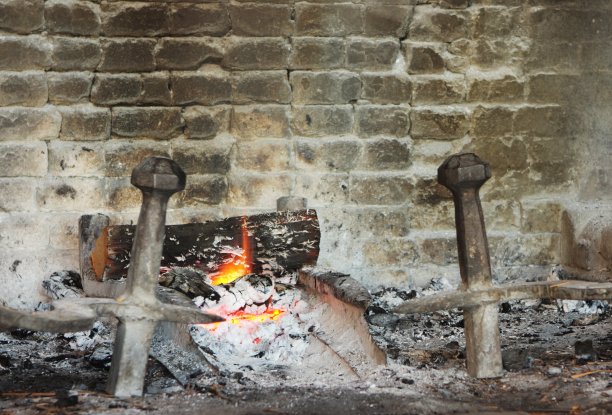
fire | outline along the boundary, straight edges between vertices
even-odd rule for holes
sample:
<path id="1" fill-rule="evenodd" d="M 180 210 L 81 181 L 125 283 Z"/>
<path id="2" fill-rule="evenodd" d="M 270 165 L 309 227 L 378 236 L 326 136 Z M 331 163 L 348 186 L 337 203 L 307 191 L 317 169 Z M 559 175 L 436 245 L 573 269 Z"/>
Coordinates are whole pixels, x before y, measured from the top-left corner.
<path id="1" fill-rule="evenodd" d="M 212 285 L 228 284 L 243 276 L 247 275 L 251 273 L 252 265 L 252 256 L 247 226 L 246 217 L 243 217 L 241 229 L 242 237 L 242 248 L 243 252 L 242 256 L 232 254 L 225 263 L 220 266 L 218 271 L 213 274 L 209 274 L 209 278 L 211 279 Z"/>
<path id="2" fill-rule="evenodd" d="M 243 325 L 248 322 L 261 323 L 278 320 L 287 311 L 281 309 L 270 308 L 260 314 L 254 314 L 239 310 L 227 316 L 225 322 L 220 322 L 203 324 L 201 325 L 213 333 L 221 324 L 227 323 L 237 325 Z"/>

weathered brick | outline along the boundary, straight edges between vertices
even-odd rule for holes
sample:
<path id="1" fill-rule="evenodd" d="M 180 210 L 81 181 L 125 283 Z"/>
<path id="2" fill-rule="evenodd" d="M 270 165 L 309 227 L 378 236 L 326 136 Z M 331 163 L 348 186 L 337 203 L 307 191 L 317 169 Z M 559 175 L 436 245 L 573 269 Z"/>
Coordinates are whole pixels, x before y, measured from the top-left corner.
<path id="1" fill-rule="evenodd" d="M 419 241 L 420 258 L 421 262 L 430 263 L 437 265 L 442 265 L 457 264 L 457 243 L 455 237 L 440 237 L 438 238 L 430 238 Z"/>
<path id="2" fill-rule="evenodd" d="M 98 176 L 104 173 L 104 153 L 100 144 L 91 143 L 73 142 L 51 141 L 48 146 L 49 169 L 49 173 L 54 176 L 84 177 L 91 176 Z"/>
<path id="3" fill-rule="evenodd" d="M 60 111 L 62 115 L 62 125 L 60 133 L 60 140 L 88 141 L 105 140 L 110 137 L 111 121 L 111 114 L 109 109 L 86 106 L 76 106 L 74 107 L 61 107 Z"/>
<path id="4" fill-rule="evenodd" d="M 209 139 L 213 138 L 218 134 L 228 131 L 229 127 L 229 116 L 230 112 L 227 108 L 221 107 L 216 108 L 204 107 L 189 107 L 184 110 L 183 115 L 186 124 L 185 133 L 188 138 L 193 139 Z"/>
<path id="5" fill-rule="evenodd" d="M 405 203 L 409 198 L 414 187 L 413 182 L 404 174 L 399 176 L 385 175 L 361 175 L 353 174 L 350 179 L 349 187 L 350 195 L 350 200 L 355 203 L 365 205 L 392 205 Z"/>
<path id="6" fill-rule="evenodd" d="M 361 90 L 361 82 L 358 76 L 355 74 L 343 72 L 321 72 L 317 73 L 309 72 L 296 71 L 291 73 L 290 79 L 293 91 L 293 100 L 295 103 L 314 104 L 343 104 L 355 101 L 359 98 Z"/>
<path id="7" fill-rule="evenodd" d="M 389 238 L 385 237 L 380 239 L 366 241 L 363 248 L 364 257 L 366 265 L 381 265 L 385 266 L 400 265 L 414 265 L 418 263 L 419 257 L 418 248 L 414 241 L 403 238 Z"/>
<path id="8" fill-rule="evenodd" d="M 292 47 L 290 61 L 290 67 L 293 69 L 331 69 L 343 67 L 346 53 L 345 41 L 340 38 L 297 37 L 292 39 Z"/>
<path id="9" fill-rule="evenodd" d="M 525 53 L 525 45 L 520 42 L 515 42 L 509 39 L 502 38 L 493 40 L 477 39 L 472 57 L 472 64 L 486 69 L 491 69 L 503 66 L 510 66 L 517 61 L 522 61 Z"/>
<path id="10" fill-rule="evenodd" d="M 408 64 L 408 72 L 415 74 L 424 73 L 422 74 L 439 73 L 444 72 L 444 61 L 439 52 L 431 47 L 406 44 L 406 60 Z"/>
<path id="11" fill-rule="evenodd" d="M 533 136 L 554 137 L 567 136 L 571 122 L 567 116 L 566 110 L 558 106 L 548 106 L 546 107 L 524 107 L 519 109 L 516 114 L 514 126 L 515 133 Z"/>
<path id="12" fill-rule="evenodd" d="M 285 140 L 256 140 L 258 141 L 241 142 L 237 143 L 235 161 L 234 167 L 241 169 L 267 172 L 276 171 L 283 171 L 289 169 L 290 152 L 289 143 Z"/>
<path id="13" fill-rule="evenodd" d="M 0 177 L 41 176 L 46 175 L 48 158 L 47 147 L 44 142 L 30 141 L 25 143 L 9 142 L 0 142 Z"/>
<path id="14" fill-rule="evenodd" d="M 42 106 L 48 101 L 48 94 L 47 81 L 44 72 L 4 72 L 0 74 L 0 106 L 9 106 L 13 105 L 30 106 Z"/>
<path id="15" fill-rule="evenodd" d="M 389 36 L 397 38 L 405 38 L 407 33 L 408 23 L 412 15 L 412 7 L 388 5 L 382 7 L 378 5 L 368 5 L 365 10 L 365 34 L 368 36 Z"/>
<path id="16" fill-rule="evenodd" d="M 528 161 L 529 156 L 527 147 L 523 141 L 519 139 L 505 140 L 496 140 L 485 139 L 481 140 L 475 140 L 469 148 L 485 160 L 490 163 L 494 176 L 497 178 L 501 177 L 510 172 L 518 172 L 526 170 L 529 166 Z"/>
<path id="17" fill-rule="evenodd" d="M 349 68 L 377 70 L 387 69 L 391 69 L 397 57 L 400 45 L 398 41 L 394 40 L 380 40 L 357 39 L 349 41 L 347 48 L 347 64 Z"/>
<path id="18" fill-rule="evenodd" d="M 198 69 L 202 64 L 212 63 L 216 64 L 221 62 L 223 58 L 223 49 L 218 39 L 212 38 L 205 39 L 171 38 L 164 38 L 160 41 L 155 53 L 156 64 L 158 69 L 181 70 L 193 70 Z"/>
<path id="19" fill-rule="evenodd" d="M 204 142 L 177 142 L 172 145 L 172 157 L 183 169 L 188 175 L 197 174 L 224 174 L 228 172 L 230 168 L 230 152 L 233 142 L 232 140 L 213 140 Z"/>
<path id="20" fill-rule="evenodd" d="M 102 41 L 102 60 L 99 66 L 99 70 L 113 72 L 147 72 L 155 69 L 154 49 L 156 44 L 155 40 L 149 39 L 108 39 Z"/>
<path id="21" fill-rule="evenodd" d="M 410 124 L 409 109 L 401 106 L 380 106 L 358 106 L 356 114 L 357 132 L 360 137 L 384 136 L 401 137 L 407 136 L 410 128 Z"/>
<path id="22" fill-rule="evenodd" d="M 53 44 L 52 69 L 60 71 L 79 70 L 94 70 L 99 63 L 102 55 L 101 48 L 97 40 L 78 38 L 58 37 L 53 39 Z"/>
<path id="23" fill-rule="evenodd" d="M 0 140 L 37 140 L 54 139 L 58 137 L 61 123 L 61 117 L 59 113 L 56 109 L 50 107 L 38 108 L 14 108 L 0 108 Z"/>
<path id="24" fill-rule="evenodd" d="M 254 39 L 232 38 L 227 47 L 227 51 L 224 58 L 223 65 L 229 68 L 250 70 L 281 69 L 285 69 L 288 65 L 290 50 L 288 42 L 283 39 Z"/>
<path id="25" fill-rule="evenodd" d="M 487 230 L 494 232 L 497 231 L 503 231 L 507 232 L 512 231 L 517 231 L 520 227 L 520 207 L 517 201 L 511 200 L 510 201 L 504 200 L 483 201 L 483 211 Z"/>
<path id="26" fill-rule="evenodd" d="M 411 164 L 410 143 L 404 140 L 388 139 L 381 139 L 365 142 L 362 159 L 360 165 L 363 169 L 376 171 L 385 170 L 400 170 L 408 168 Z"/>
<path id="27" fill-rule="evenodd" d="M 232 34 L 240 36 L 277 36 L 286 37 L 293 33 L 293 22 L 291 17 L 292 11 L 291 7 L 284 5 L 261 4 L 252 3 L 248 4 L 233 5 L 229 8 L 232 25 Z"/>
<path id="28" fill-rule="evenodd" d="M 516 78 L 511 76 L 507 76 L 500 79 L 478 79 L 471 81 L 470 88 L 468 95 L 468 101 L 493 102 L 515 102 L 523 100 L 524 90 L 524 85 Z"/>
<path id="29" fill-rule="evenodd" d="M 286 107 L 281 106 L 268 105 L 264 106 L 246 106 L 234 107 L 232 111 L 231 128 L 232 134 L 239 138 L 243 138 L 247 139 L 260 137 L 267 138 L 283 138 L 289 136 L 289 121 Z"/>
<path id="30" fill-rule="evenodd" d="M 200 73 L 175 73 L 171 76 L 171 81 L 174 103 L 178 105 L 190 104 L 197 103 L 195 104 L 213 105 L 230 102 L 232 93 L 231 83 L 226 77 L 214 74 Z"/>
<path id="31" fill-rule="evenodd" d="M 413 201 L 415 205 L 431 206 L 435 206 L 445 202 L 452 201 L 452 194 L 447 188 L 438 183 L 437 178 L 433 177 L 419 177 L 416 181 L 413 193 Z M 435 175 L 435 169 L 431 173 Z"/>
<path id="32" fill-rule="evenodd" d="M 362 33 L 363 29 L 363 25 L 362 6 L 353 4 L 331 4 L 327 5 L 298 3 L 296 6 L 296 33 L 302 35 L 325 36 L 343 36 Z"/>
<path id="33" fill-rule="evenodd" d="M 575 178 L 571 166 L 576 165 L 575 154 L 579 153 L 576 147 L 577 143 L 573 140 L 560 140 L 561 134 L 556 135 L 553 130 L 552 137 L 541 137 L 531 138 L 526 144 L 527 148 L 527 152 L 531 158 L 531 162 L 529 166 L 529 189 L 532 193 L 539 192 L 545 192 L 549 194 L 556 190 L 565 192 L 568 186 L 568 184 L 573 187 Z"/>
<path id="34" fill-rule="evenodd" d="M 222 36 L 228 33 L 231 28 L 231 23 L 226 4 L 196 4 L 180 3 L 170 5 L 170 32 L 174 35 L 201 35 Z"/>
<path id="35" fill-rule="evenodd" d="M 514 111 L 508 108 L 502 107 L 484 108 L 486 107 L 479 107 L 474 110 L 473 117 L 473 125 L 470 132 L 476 137 L 489 137 L 500 138 L 512 134 L 513 130 Z"/>
<path id="36" fill-rule="evenodd" d="M 40 36 L 14 37 L 7 36 L 5 37 L 0 37 L 0 70 L 30 70 L 45 69 L 51 66 L 51 56 L 52 48 L 47 38 Z"/>
<path id="37" fill-rule="evenodd" d="M 37 204 L 42 211 L 89 211 L 103 207 L 104 203 L 103 190 L 103 180 L 96 178 L 69 178 L 49 178 L 39 181 L 36 193 Z"/>
<path id="38" fill-rule="evenodd" d="M 136 103 L 141 96 L 142 88 L 142 78 L 137 74 L 98 74 L 94 81 L 91 92 L 91 102 L 97 105 L 106 105 L 127 104 Z"/>
<path id="39" fill-rule="evenodd" d="M 112 135 L 127 137 L 137 137 L 163 139 L 167 139 L 175 137 L 180 134 L 183 126 L 183 122 L 181 116 L 181 112 L 179 108 L 160 107 L 145 107 L 141 108 L 115 107 L 112 110 L 112 122 L 111 127 Z"/>
<path id="40" fill-rule="evenodd" d="M 412 40 L 424 41 L 451 42 L 458 39 L 467 37 L 470 29 L 467 17 L 470 15 L 461 11 L 449 11 L 443 10 L 429 6 L 421 6 L 415 8 L 409 31 L 409 38 Z"/>
<path id="41" fill-rule="evenodd" d="M 373 209 L 365 208 L 353 209 L 349 210 L 353 219 L 349 225 L 351 234 L 357 238 L 374 239 L 378 240 L 380 235 L 387 237 L 403 237 L 409 235 L 410 225 L 410 217 L 407 209 L 401 208 L 384 208 L 378 207 Z"/>
<path id="42" fill-rule="evenodd" d="M 265 72 L 242 72 L 235 76 L 233 86 L 233 102 L 238 104 L 253 103 L 291 103 L 291 88 L 288 81 L 286 71 L 267 71 Z"/>
<path id="43" fill-rule="evenodd" d="M 44 22 L 44 0 L 2 0 L 0 3 L 0 29 L 23 34 L 31 33 L 41 28 Z"/>
<path id="44" fill-rule="evenodd" d="M 303 140 L 296 143 L 296 148 L 297 166 L 301 169 L 307 169 L 317 171 L 323 170 L 347 172 L 353 169 L 356 165 L 360 155 L 362 146 L 361 143 L 353 140 L 337 140 L 331 141 L 309 140 Z"/>
<path id="45" fill-rule="evenodd" d="M 309 206 L 314 206 L 332 203 L 347 203 L 349 191 L 348 190 L 349 174 L 301 174 L 296 177 L 296 188 L 295 192 L 300 195 L 307 198 Z"/>
<path id="46" fill-rule="evenodd" d="M 22 249 L 28 249 L 47 248 L 49 240 L 49 229 L 44 222 L 42 224 L 40 218 L 35 217 L 31 214 L 27 215 L 23 214 L 11 214 L 13 215 L 3 217 L 2 222 L 3 226 L 0 229 L 0 247 L 5 248 Z M 20 260 L 16 260 L 12 263 L 11 268 L 6 267 L 5 270 L 18 267 L 23 262 Z M 27 259 L 31 261 L 31 256 Z M 22 281 L 20 283 L 14 285 L 21 285 Z"/>
<path id="47" fill-rule="evenodd" d="M 149 105 L 171 105 L 172 101 L 172 95 L 170 89 L 170 79 L 168 73 L 154 73 L 150 74 L 142 74 L 142 92 L 138 102 Z"/>
<path id="48" fill-rule="evenodd" d="M 413 110 L 411 114 L 411 119 L 412 127 L 410 133 L 413 138 L 418 139 L 452 140 L 456 139 L 463 138 L 468 131 L 470 126 L 468 114 L 463 111 L 452 110 L 446 111 L 422 110 Z"/>
<path id="49" fill-rule="evenodd" d="M 405 75 L 390 75 L 368 74 L 362 74 L 361 79 L 363 84 L 361 98 L 377 104 L 394 104 L 409 103 L 411 99 L 412 89 L 412 84 L 409 77 Z"/>
<path id="50" fill-rule="evenodd" d="M 34 197 L 35 193 L 35 179 L 25 178 L 0 178 L 0 194 L 5 195 L 0 200 L 0 212 L 25 212 L 33 210 L 36 206 Z"/>
<path id="51" fill-rule="evenodd" d="M 46 28 L 50 33 L 58 33 L 76 35 L 98 35 L 100 31 L 100 9 L 98 5 L 92 2 L 69 0 L 46 0 L 44 13 Z"/>
<path id="52" fill-rule="evenodd" d="M 142 203 L 142 192 L 131 184 L 129 177 L 123 177 L 119 178 L 107 178 L 104 182 L 104 203 L 107 208 L 112 210 L 121 212 L 132 211 L 138 211 Z M 173 201 L 174 197 L 170 200 Z"/>
<path id="53" fill-rule="evenodd" d="M 546 232 L 559 232 L 561 227 L 561 217 L 564 210 L 562 206 L 558 202 L 552 201 L 528 201 L 522 203 L 521 227 L 523 232 L 533 233 Z"/>
<path id="54" fill-rule="evenodd" d="M 176 199 L 176 203 L 178 207 L 199 207 L 203 205 L 216 205 L 224 202 L 228 194 L 228 185 L 227 180 L 224 176 L 214 175 L 191 175 L 184 191 L 180 193 Z"/>
<path id="55" fill-rule="evenodd" d="M 527 26 L 520 18 L 520 14 L 524 11 L 520 8 L 498 7 L 484 7 L 478 9 L 474 19 L 474 26 L 473 35 L 475 38 L 486 37 L 492 38 L 497 37 L 507 37 L 519 35 L 527 35 L 519 31 L 524 31 Z"/>
<path id="56" fill-rule="evenodd" d="M 606 13 L 599 10 L 566 10 L 558 8 L 534 8 L 528 19 L 533 28 L 532 36 L 537 40 L 543 40 L 544 42 L 559 41 L 567 41 L 571 42 L 582 41 L 590 41 L 596 38 L 609 38 L 612 34 L 612 29 L 609 24 L 611 16 L 610 10 Z"/>
<path id="57" fill-rule="evenodd" d="M 440 230 L 449 231 L 455 229 L 454 205 L 452 201 L 447 201 L 436 205 L 417 204 L 412 207 L 411 212 L 411 226 L 413 230 L 424 230 L 429 231 Z"/>
<path id="58" fill-rule="evenodd" d="M 170 157 L 170 146 L 169 142 L 147 141 L 130 142 L 115 140 L 111 140 L 105 144 L 105 175 L 108 177 L 121 177 L 130 176 L 133 169 L 144 159 L 151 156 L 159 156 Z"/>
<path id="59" fill-rule="evenodd" d="M 308 106 L 292 106 L 292 130 L 294 134 L 307 137 L 322 137 L 331 135 L 335 136 L 349 134 L 352 132 L 353 124 L 353 113 L 352 106 L 348 105 L 336 105 L 332 106 L 326 105 L 312 105 Z"/>
<path id="60" fill-rule="evenodd" d="M 292 180 L 289 175 L 281 173 L 264 173 L 256 174 L 252 173 L 248 174 L 240 173 L 242 174 L 231 174 L 229 177 L 229 189 L 227 203 L 233 206 L 238 207 L 248 206 L 251 207 L 259 207 L 271 209 L 275 209 L 276 205 L 276 200 L 280 197 L 289 195 L 292 185 Z"/>
<path id="61" fill-rule="evenodd" d="M 71 72 L 61 73 L 47 72 L 47 78 L 49 101 L 54 104 L 70 104 L 74 103 L 85 102 L 89 100 L 93 78 L 93 74 L 86 72 Z"/>
<path id="62" fill-rule="evenodd" d="M 437 5 L 440 7 L 452 9 L 461 9 L 466 8 L 470 6 L 471 2 L 470 0 L 437 0 Z M 504 0 L 504 4 L 508 4 L 510 0 Z"/>
<path id="63" fill-rule="evenodd" d="M 463 77 L 459 78 L 422 78 L 420 77 L 413 82 L 414 88 L 412 98 L 412 104 L 435 104 L 439 105 L 448 104 L 452 104 L 461 102 L 465 99 L 466 91 L 465 83 Z"/>
<path id="64" fill-rule="evenodd" d="M 170 19 L 168 7 L 166 3 L 149 3 L 119 2 L 117 3 L 105 3 L 102 8 L 103 13 L 102 31 L 107 36 L 156 36 L 169 33 Z"/>

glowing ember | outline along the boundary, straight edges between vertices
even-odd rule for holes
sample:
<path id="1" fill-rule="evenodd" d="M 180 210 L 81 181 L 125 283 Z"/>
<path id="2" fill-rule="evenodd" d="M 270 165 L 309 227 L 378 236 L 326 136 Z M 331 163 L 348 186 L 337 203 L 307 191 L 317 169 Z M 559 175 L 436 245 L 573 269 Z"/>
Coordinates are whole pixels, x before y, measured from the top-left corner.
<path id="1" fill-rule="evenodd" d="M 209 275 L 212 285 L 219 285 L 231 283 L 237 279 L 250 273 L 252 268 L 251 264 L 252 262 L 250 245 L 247 228 L 246 217 L 243 217 L 241 229 L 242 233 L 242 256 L 236 254 L 232 254 L 225 263 L 220 266 L 218 272 Z"/>
<path id="2" fill-rule="evenodd" d="M 227 323 L 241 326 L 246 322 L 263 323 L 269 321 L 277 321 L 285 312 L 285 310 L 271 308 L 259 314 L 248 313 L 241 310 L 235 312 L 227 316 L 225 322 L 211 323 L 199 325 L 212 332 L 213 332 L 221 325 Z"/>

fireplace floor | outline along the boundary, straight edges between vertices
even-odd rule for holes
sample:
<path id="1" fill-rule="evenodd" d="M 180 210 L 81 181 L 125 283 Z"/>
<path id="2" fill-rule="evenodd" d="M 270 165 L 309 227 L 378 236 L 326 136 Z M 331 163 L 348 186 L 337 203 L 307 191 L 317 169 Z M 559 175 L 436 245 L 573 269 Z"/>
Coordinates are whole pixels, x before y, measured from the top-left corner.
<path id="1" fill-rule="evenodd" d="M 373 295 L 376 307 L 370 310 L 368 318 L 374 339 L 387 351 L 390 363 L 359 379 L 341 380 L 322 372 L 319 378 L 300 383 L 294 376 L 287 378 L 282 370 L 265 373 L 222 373 L 195 379 L 192 387 L 182 388 L 162 365 L 150 358 L 145 398 L 118 399 L 101 392 L 108 374 L 108 355 L 99 349 L 93 354 L 87 347 L 87 338 L 18 331 L 0 334 L 0 414 L 80 413 L 111 414 L 115 413 L 182 414 L 326 413 L 341 414 L 369 413 L 400 414 L 495 413 L 544 413 L 603 414 L 612 412 L 612 314 L 607 306 L 595 317 L 581 309 L 562 310 L 557 305 L 518 301 L 502 305 L 500 319 L 506 371 L 503 378 L 488 380 L 471 378 L 466 375 L 462 336 L 462 314 L 457 311 L 410 316 L 399 319 L 384 312 L 385 307 L 412 293 L 386 289 Z M 82 344 L 74 349 L 75 342 Z"/>

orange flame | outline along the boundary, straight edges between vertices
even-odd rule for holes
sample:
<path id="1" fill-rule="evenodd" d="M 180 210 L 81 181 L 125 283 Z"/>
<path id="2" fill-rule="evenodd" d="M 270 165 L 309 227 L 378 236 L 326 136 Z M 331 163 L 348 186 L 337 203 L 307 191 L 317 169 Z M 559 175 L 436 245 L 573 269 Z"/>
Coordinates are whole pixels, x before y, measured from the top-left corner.
<path id="1" fill-rule="evenodd" d="M 228 284 L 243 276 L 247 275 L 251 272 L 252 266 L 252 258 L 247 226 L 246 217 L 242 217 L 242 225 L 241 227 L 243 256 L 231 255 L 226 262 L 221 265 L 216 273 L 209 275 L 212 285 Z"/>
<path id="2" fill-rule="evenodd" d="M 204 327 L 213 333 L 221 324 L 227 323 L 237 325 L 242 325 L 247 322 L 263 323 L 267 321 L 277 321 L 285 312 L 286 310 L 280 309 L 269 308 L 265 312 L 258 314 L 247 313 L 241 310 L 239 310 L 227 316 L 225 321 L 212 323 L 202 324 L 202 327 Z"/>

